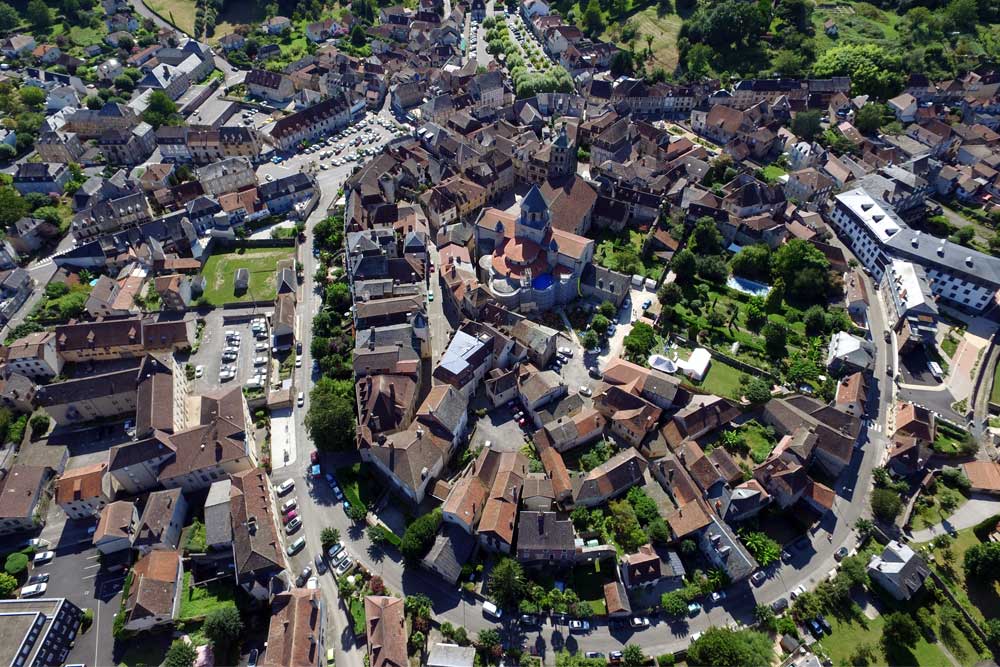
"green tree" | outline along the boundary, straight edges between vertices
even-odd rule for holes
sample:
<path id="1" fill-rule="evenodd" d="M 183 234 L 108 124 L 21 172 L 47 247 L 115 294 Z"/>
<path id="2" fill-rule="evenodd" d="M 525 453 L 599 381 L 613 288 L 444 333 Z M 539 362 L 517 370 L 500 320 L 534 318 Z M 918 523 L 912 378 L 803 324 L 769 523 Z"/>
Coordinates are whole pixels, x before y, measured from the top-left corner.
<path id="1" fill-rule="evenodd" d="M 172 642 L 166 654 L 165 667 L 192 667 L 197 657 L 196 649 L 186 641 L 182 639 L 177 639 Z"/>
<path id="2" fill-rule="evenodd" d="M 597 0 L 589 0 L 583 12 L 582 19 L 584 25 L 589 33 L 593 36 L 600 34 L 604 30 L 605 24 L 601 8 Z"/>
<path id="3" fill-rule="evenodd" d="M 975 580 L 979 584 L 989 585 L 1000 580 L 1000 542 L 987 542 L 972 546 L 965 552 L 963 566 L 967 579 Z"/>
<path id="4" fill-rule="evenodd" d="M 874 523 L 869 519 L 861 517 L 855 522 L 855 530 L 859 533 L 859 538 L 863 539 L 871 535 L 874 531 Z"/>
<path id="5" fill-rule="evenodd" d="M 730 264 L 733 274 L 755 280 L 770 281 L 770 263 L 772 251 L 766 244 L 756 244 L 743 247 L 731 260 Z"/>
<path id="6" fill-rule="evenodd" d="M 598 348 L 600 341 L 595 331 L 588 330 L 581 336 L 581 343 L 586 350 L 592 350 Z"/>
<path id="7" fill-rule="evenodd" d="M 617 309 L 614 304 L 607 300 L 605 300 L 597 307 L 597 312 L 605 317 L 610 319 L 615 318 L 617 313 Z"/>
<path id="8" fill-rule="evenodd" d="M 783 358 L 787 352 L 786 348 L 788 337 L 788 331 L 786 326 L 777 322 L 769 322 L 762 328 L 762 334 L 765 340 L 765 346 L 769 355 L 777 359 Z"/>
<path id="9" fill-rule="evenodd" d="M 770 605 L 764 604 L 757 604 L 754 609 L 754 618 L 758 626 L 763 629 L 769 631 L 773 631 L 776 626 L 776 614 Z"/>
<path id="10" fill-rule="evenodd" d="M 4 2 L 0 2 L 0 30 L 8 31 L 16 27 L 20 24 L 20 18 L 17 11 L 8 4 Z"/>
<path id="11" fill-rule="evenodd" d="M 403 556 L 411 560 L 419 560 L 429 551 L 441 522 L 442 512 L 439 507 L 431 512 L 419 517 L 409 524 L 401 540 L 400 549 Z"/>
<path id="12" fill-rule="evenodd" d="M 671 269 L 675 274 L 678 282 L 685 284 L 690 282 L 697 272 L 697 258 L 691 250 L 684 248 L 675 254 L 671 262 Z"/>
<path id="13" fill-rule="evenodd" d="M 811 142 L 820 132 L 822 128 L 821 123 L 822 112 L 818 110 L 796 112 L 792 120 L 791 129 L 796 135 L 806 141 Z"/>
<path id="14" fill-rule="evenodd" d="M 715 255 L 720 254 L 724 248 L 724 240 L 714 220 L 710 217 L 705 216 L 697 219 L 687 246 L 698 256 Z"/>
<path id="15" fill-rule="evenodd" d="M 517 561 L 510 558 L 502 558 L 489 574 L 489 592 L 496 603 L 503 608 L 514 608 L 526 592 L 526 582 L 521 564 Z"/>
<path id="16" fill-rule="evenodd" d="M 6 599 L 12 597 L 13 593 L 18 588 L 18 582 L 15 577 L 5 572 L 0 572 L 0 598 Z"/>
<path id="17" fill-rule="evenodd" d="M 326 551 L 340 541 L 340 534 L 338 529 L 334 527 L 325 527 L 321 532 L 321 545 L 324 551 Z"/>
<path id="18" fill-rule="evenodd" d="M 794 619 L 800 623 L 804 623 L 809 619 L 814 618 L 822 612 L 823 607 L 821 599 L 815 592 L 809 591 L 805 591 L 797 596 L 793 603 L 791 612 Z"/>
<path id="19" fill-rule="evenodd" d="M 18 577 L 27 570 L 29 559 L 26 554 L 19 552 L 13 552 L 7 556 L 4 567 L 4 571 L 11 576 Z"/>
<path id="20" fill-rule="evenodd" d="M 476 648 L 490 657 L 490 662 L 501 656 L 502 650 L 501 638 L 498 630 L 491 628 L 479 631 L 476 643 Z"/>
<path id="21" fill-rule="evenodd" d="M 975 237 L 975 229 L 971 226 L 967 226 L 959 229 L 952 235 L 948 239 L 958 244 L 968 247 L 970 247 L 972 242 Z"/>
<path id="22" fill-rule="evenodd" d="M 755 297 L 750 298 L 745 308 L 745 321 L 748 328 L 754 331 L 760 330 L 767 321 L 767 317 L 765 309 L 765 301 L 760 297 Z"/>
<path id="23" fill-rule="evenodd" d="M 41 30 L 48 28 L 51 24 L 52 20 L 51 13 L 46 3 L 42 0 L 31 0 L 27 5 L 25 15 L 28 20 L 36 29 Z"/>
<path id="24" fill-rule="evenodd" d="M 206 636 L 211 641 L 216 654 L 224 661 L 227 657 L 232 657 L 232 653 L 239 645 L 240 636 L 244 627 L 238 609 L 234 606 L 226 606 L 214 610 L 207 615 L 202 628 Z"/>
<path id="25" fill-rule="evenodd" d="M 902 89 L 903 79 L 900 57 L 887 51 L 883 46 L 868 42 L 861 44 L 847 44 L 835 46 L 822 53 L 817 59 L 813 67 L 813 72 L 816 77 L 851 76 L 852 92 L 856 94 L 867 94 L 883 100 L 891 98 Z"/>
<path id="26" fill-rule="evenodd" d="M 854 122 L 855 127 L 863 133 L 868 134 L 874 133 L 881 129 L 886 117 L 886 106 L 875 102 L 864 105 L 856 112 Z"/>
<path id="27" fill-rule="evenodd" d="M 882 488 L 877 488 L 872 491 L 871 498 L 872 509 L 875 516 L 880 520 L 887 523 L 892 523 L 902 510 L 902 502 L 898 493 L 890 489 Z"/>
<path id="28" fill-rule="evenodd" d="M 912 616 L 902 612 L 895 612 L 886 616 L 881 639 L 886 652 L 890 653 L 904 647 L 914 647 L 920 638 L 920 630 Z"/>
<path id="29" fill-rule="evenodd" d="M 367 36 L 360 23 L 356 23 L 352 29 L 350 37 L 351 44 L 356 47 L 364 46 L 367 42 Z"/>
<path id="30" fill-rule="evenodd" d="M 624 348 L 628 357 L 634 361 L 638 360 L 643 361 L 648 357 L 655 343 L 655 332 L 651 326 L 643 322 L 637 322 L 633 327 L 629 333 L 624 339 Z"/>
<path id="31" fill-rule="evenodd" d="M 23 104 L 27 107 L 34 110 L 39 110 L 45 102 L 47 96 L 45 91 L 36 86 L 23 86 L 19 91 L 19 96 Z"/>
<path id="32" fill-rule="evenodd" d="M 591 327 L 594 331 L 603 336 L 607 331 L 610 325 L 609 321 L 603 314 L 596 314 L 591 321 Z"/>
<path id="33" fill-rule="evenodd" d="M 803 321 L 805 325 L 807 335 L 814 336 L 818 336 L 823 334 L 826 328 L 826 310 L 821 306 L 817 304 L 810 307 L 803 316 Z"/>
<path id="34" fill-rule="evenodd" d="M 354 401 L 348 396 L 353 396 L 353 387 L 344 387 L 345 381 L 336 381 L 323 377 L 315 384 L 310 395 L 310 404 L 305 420 L 305 425 L 310 437 L 320 450 L 329 451 L 349 450 L 355 446 L 355 425 L 356 421 Z M 350 394 L 345 393 L 350 388 Z"/>
<path id="35" fill-rule="evenodd" d="M 830 262 L 823 253 L 812 244 L 801 239 L 791 239 L 774 253 L 772 263 L 774 276 L 781 278 L 785 287 L 786 296 L 803 303 L 818 302 L 825 303 L 830 290 Z"/>
<path id="36" fill-rule="evenodd" d="M 678 618 L 685 616 L 687 613 L 687 602 L 683 596 L 675 590 L 671 592 L 665 593 L 661 596 L 660 603 L 664 613 L 671 617 Z"/>
<path id="37" fill-rule="evenodd" d="M 629 643 L 624 648 L 622 652 L 622 663 L 623 667 L 642 667 L 645 663 L 647 659 L 641 647 L 636 644 Z"/>
<path id="38" fill-rule="evenodd" d="M 780 557 L 781 549 L 780 545 L 766 534 L 760 531 L 748 531 L 740 535 L 746 547 L 762 567 L 766 567 L 772 563 L 777 562 Z"/>
<path id="39" fill-rule="evenodd" d="M 773 644 L 767 636 L 759 632 L 747 630 L 735 631 L 728 628 L 709 627 L 700 638 L 691 643 L 688 652 L 688 663 L 698 665 L 711 665 L 715 667 L 768 667 L 773 659 Z"/>
<path id="40" fill-rule="evenodd" d="M 752 377 L 742 387 L 744 396 L 750 403 L 757 404 L 761 404 L 767 402 L 771 397 L 771 386 L 769 382 L 759 377 Z"/>
<path id="41" fill-rule="evenodd" d="M 7 185 L 0 185 L 0 223 L 4 228 L 8 227 L 26 215 L 28 211 L 28 205 L 18 191 L 11 186 Z"/>
<path id="42" fill-rule="evenodd" d="M 147 109 L 143 112 L 143 120 L 157 129 L 162 126 L 176 124 L 182 120 L 178 112 L 177 104 L 163 91 L 155 90 L 149 96 Z"/>

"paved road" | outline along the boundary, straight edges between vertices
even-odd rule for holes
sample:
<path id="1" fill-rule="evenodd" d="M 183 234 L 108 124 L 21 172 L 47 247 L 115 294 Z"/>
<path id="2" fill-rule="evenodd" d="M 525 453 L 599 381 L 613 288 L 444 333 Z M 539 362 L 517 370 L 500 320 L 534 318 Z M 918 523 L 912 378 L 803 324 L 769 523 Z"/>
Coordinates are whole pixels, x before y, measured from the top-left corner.
<path id="1" fill-rule="evenodd" d="M 911 533 L 909 538 L 914 542 L 927 542 L 939 535 L 945 534 L 952 530 L 960 530 L 971 527 L 1000 512 L 1000 500 L 983 494 L 973 494 L 968 501 L 945 521 L 934 526 Z"/>

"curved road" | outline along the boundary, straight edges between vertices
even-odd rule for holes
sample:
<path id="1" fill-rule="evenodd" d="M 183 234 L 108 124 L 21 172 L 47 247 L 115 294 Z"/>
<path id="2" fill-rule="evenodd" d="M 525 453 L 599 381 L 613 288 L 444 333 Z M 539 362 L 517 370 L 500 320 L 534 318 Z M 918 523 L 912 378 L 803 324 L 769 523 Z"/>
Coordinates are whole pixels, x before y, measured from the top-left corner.
<path id="1" fill-rule="evenodd" d="M 868 428 L 850 466 L 838 484 L 834 511 L 808 538 L 803 548 L 789 548 L 792 561 L 773 567 L 763 585 L 755 588 L 744 582 L 731 588 L 725 601 L 694 618 L 671 623 L 655 618 L 652 628 L 636 633 L 628 629 L 613 631 L 601 620 L 585 635 L 570 635 L 565 625 L 546 624 L 538 631 L 525 633 L 521 640 L 525 647 L 535 646 L 551 660 L 553 651 L 566 648 L 572 651 L 618 651 L 627 643 L 638 643 L 649 656 L 685 649 L 690 634 L 736 621 L 750 623 L 755 604 L 772 602 L 800 585 L 811 589 L 837 564 L 832 554 L 841 546 L 853 547 L 857 541 L 853 528 L 856 519 L 867 514 L 872 469 L 882 463 L 887 442 L 878 426 Z M 311 563 L 320 550 L 320 533 L 325 526 L 337 527 L 350 555 L 381 576 L 390 590 L 398 594 L 425 594 L 432 599 L 436 619 L 465 627 L 470 634 L 498 625 L 483 616 L 480 600 L 443 583 L 439 577 L 420 568 L 404 568 L 400 559 L 372 546 L 363 530 L 352 524 L 323 481 L 314 488 L 305 475 L 305 452 L 312 448 L 303 424 L 305 409 L 294 410 L 298 463 L 273 471 L 273 485 L 291 478 L 297 482 L 293 494 L 299 501 L 307 547 L 289 562 L 294 574 Z M 319 579 L 329 608 L 328 647 L 336 648 L 338 665 L 362 666 L 362 650 L 356 646 L 349 628 L 349 614 L 341 607 L 332 575 L 326 573 Z M 892 382 L 878 372 L 893 355 L 879 333 L 886 328 L 883 305 L 877 296 L 870 311 L 876 349 L 876 372 L 869 405 L 877 407 L 878 417 L 869 424 L 886 425 L 893 396 Z M 304 371 L 311 368 L 311 317 L 321 303 L 314 291 L 315 258 L 304 252 L 304 281 L 299 309 Z M 307 221 L 307 233 L 311 239 L 312 230 L 332 202 L 334 192 L 323 191 L 320 204 Z M 174 28 L 143 4 L 142 0 L 131 0 L 137 12 L 162 27 Z M 216 55 L 216 65 L 230 82 L 243 74 Z M 880 294 L 865 275 L 869 294 Z M 507 638 L 517 638 L 509 626 Z M 350 458 L 328 463 L 351 463 Z"/>

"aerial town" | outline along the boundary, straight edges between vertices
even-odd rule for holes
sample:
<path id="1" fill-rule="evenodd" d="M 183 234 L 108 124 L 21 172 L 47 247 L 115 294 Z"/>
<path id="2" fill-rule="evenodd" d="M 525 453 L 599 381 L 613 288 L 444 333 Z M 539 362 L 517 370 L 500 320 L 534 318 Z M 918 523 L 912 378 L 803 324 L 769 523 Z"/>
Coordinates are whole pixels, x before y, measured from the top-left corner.
<path id="1" fill-rule="evenodd" d="M 993 0 L 773 0 L 340 0 L 0 0 L 0 667 L 642 667 L 996 666 L 1000 651 L 1000 5 Z"/>

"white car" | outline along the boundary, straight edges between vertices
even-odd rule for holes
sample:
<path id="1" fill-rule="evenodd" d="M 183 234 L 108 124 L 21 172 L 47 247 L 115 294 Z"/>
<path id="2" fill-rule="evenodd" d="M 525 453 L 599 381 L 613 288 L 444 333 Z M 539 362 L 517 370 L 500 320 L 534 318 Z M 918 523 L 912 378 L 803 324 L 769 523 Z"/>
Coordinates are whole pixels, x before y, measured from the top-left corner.
<path id="1" fill-rule="evenodd" d="M 202 378 L 204 374 L 204 366 L 202 365 L 197 365 L 195 369 L 195 377 L 198 378 Z"/>
<path id="2" fill-rule="evenodd" d="M 269 182 L 273 181 L 273 176 L 269 173 L 265 175 L 265 180 Z"/>
<path id="3" fill-rule="evenodd" d="M 344 559 L 336 569 L 337 576 L 343 576 L 354 564 L 354 560 L 348 557 Z"/>
<path id="4" fill-rule="evenodd" d="M 567 347 L 559 347 L 557 351 L 562 354 L 568 357 L 573 357 L 573 351 L 571 348 Z"/>
<path id="5" fill-rule="evenodd" d="M 261 366 L 267 364 L 267 358 L 263 356 L 259 356 L 254 359 L 254 362 L 253 362 L 255 366 Z"/>
<path id="6" fill-rule="evenodd" d="M 303 407 L 304 405 L 304 392 L 299 392 L 297 398 L 297 406 L 299 407 Z"/>
<path id="7" fill-rule="evenodd" d="M 804 593 L 805 591 L 804 587 L 801 585 L 791 591 L 790 596 L 793 600 Z"/>
<path id="8" fill-rule="evenodd" d="M 33 564 L 37 566 L 50 562 L 55 556 L 54 551 L 48 550 L 35 554 L 33 560 Z"/>
<path id="9" fill-rule="evenodd" d="M 37 584 L 26 586 L 21 589 L 20 598 L 27 598 L 39 596 L 44 594 L 47 588 L 46 582 Z"/>
<path id="10" fill-rule="evenodd" d="M 589 387 L 584 385 L 579 387 L 579 394 L 586 397 L 590 397 L 592 394 L 592 389 Z"/>
<path id="11" fill-rule="evenodd" d="M 295 361 L 295 367 L 299 369 L 302 365 L 302 357 L 301 355 L 297 355 Z"/>
<path id="12" fill-rule="evenodd" d="M 313 590 L 318 589 L 319 583 L 318 585 L 319 580 L 317 576 L 313 576 L 308 579 L 306 586 L 307 589 L 311 589 Z"/>
<path id="13" fill-rule="evenodd" d="M 279 485 L 276 489 L 278 495 L 280 496 L 285 494 L 289 492 L 294 488 L 295 484 L 293 479 L 289 479 Z"/>
<path id="14" fill-rule="evenodd" d="M 281 505 L 281 510 L 283 514 L 287 514 L 291 510 L 297 508 L 297 499 L 290 499 Z"/>

